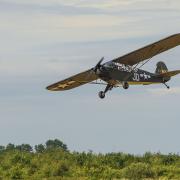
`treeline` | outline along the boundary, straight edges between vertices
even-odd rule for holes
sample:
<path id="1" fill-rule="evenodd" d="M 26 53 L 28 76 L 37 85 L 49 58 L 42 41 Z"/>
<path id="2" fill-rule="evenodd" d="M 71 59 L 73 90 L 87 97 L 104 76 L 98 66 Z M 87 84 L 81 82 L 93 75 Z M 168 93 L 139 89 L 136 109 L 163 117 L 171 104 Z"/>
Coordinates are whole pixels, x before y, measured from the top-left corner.
<path id="1" fill-rule="evenodd" d="M 141 156 L 129 154 L 122 153 L 118 153 L 98 154 L 91 152 L 70 152 L 66 144 L 56 138 L 55 140 L 49 140 L 44 144 L 38 144 L 33 147 L 28 144 L 24 144 L 20 145 L 9 144 L 6 146 L 0 146 L 0 179 L 53 179 L 81 179 L 130 179 L 134 180 L 147 179 L 180 179 L 180 156 L 177 154 L 172 154 L 164 155 L 160 153 L 152 153 L 148 152 Z"/>
<path id="2" fill-rule="evenodd" d="M 56 149 L 60 149 L 66 151 L 68 150 L 67 147 L 68 146 L 61 141 L 57 139 L 53 140 L 49 140 L 44 144 L 46 145 L 40 144 L 34 146 L 34 150 L 33 151 L 33 147 L 31 145 L 27 144 L 15 145 L 10 143 L 6 146 L 0 146 L 0 152 L 5 151 L 14 150 L 18 150 L 24 152 L 33 152 L 35 150 L 35 153 L 43 153 L 44 151 Z"/>

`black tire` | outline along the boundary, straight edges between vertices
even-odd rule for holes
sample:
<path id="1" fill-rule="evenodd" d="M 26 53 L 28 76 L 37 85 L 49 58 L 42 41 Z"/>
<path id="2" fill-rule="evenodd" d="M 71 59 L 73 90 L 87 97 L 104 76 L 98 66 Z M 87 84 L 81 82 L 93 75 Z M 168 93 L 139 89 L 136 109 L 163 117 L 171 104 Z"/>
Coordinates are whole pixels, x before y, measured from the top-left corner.
<path id="1" fill-rule="evenodd" d="M 98 94 L 101 99 L 105 98 L 105 93 L 102 91 L 101 90 Z"/>
<path id="2" fill-rule="evenodd" d="M 124 82 L 123 84 L 123 88 L 126 89 L 130 88 L 129 87 L 129 86 L 128 82 Z"/>

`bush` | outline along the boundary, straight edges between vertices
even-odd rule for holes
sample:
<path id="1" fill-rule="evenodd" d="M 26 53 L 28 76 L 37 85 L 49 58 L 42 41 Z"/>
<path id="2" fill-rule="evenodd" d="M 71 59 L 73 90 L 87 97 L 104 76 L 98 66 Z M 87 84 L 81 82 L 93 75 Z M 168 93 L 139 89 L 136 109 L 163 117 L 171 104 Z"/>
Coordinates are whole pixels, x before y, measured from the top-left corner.
<path id="1" fill-rule="evenodd" d="M 152 178 L 154 177 L 154 173 L 150 166 L 148 164 L 142 163 L 133 163 L 127 167 L 123 169 L 123 177 L 126 178 L 135 180 L 139 180 L 145 178 Z"/>

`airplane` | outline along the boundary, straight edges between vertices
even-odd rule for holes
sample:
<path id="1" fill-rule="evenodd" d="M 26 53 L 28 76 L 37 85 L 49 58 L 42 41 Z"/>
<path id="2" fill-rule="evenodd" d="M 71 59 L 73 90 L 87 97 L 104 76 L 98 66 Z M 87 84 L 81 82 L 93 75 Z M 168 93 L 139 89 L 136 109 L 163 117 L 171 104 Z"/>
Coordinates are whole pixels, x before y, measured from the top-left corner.
<path id="1" fill-rule="evenodd" d="M 168 69 L 164 62 L 161 61 L 156 64 L 156 68 L 155 73 L 153 73 L 140 69 L 142 67 L 147 63 L 155 56 L 163 52 L 180 45 L 180 33 L 170 36 L 151 44 L 144 47 L 122 56 L 109 61 L 102 64 L 104 57 L 100 59 L 96 66 L 92 68 L 63 80 L 53 84 L 47 87 L 48 90 L 53 91 L 59 91 L 68 90 L 88 83 L 93 84 L 99 84 L 106 85 L 105 91 L 100 91 L 98 94 L 101 99 L 103 99 L 108 91 L 113 89 L 113 88 L 122 86 L 124 89 L 128 89 L 130 85 L 146 85 L 162 83 L 169 89 L 170 87 L 166 84 L 171 78 L 171 77 L 176 75 L 180 73 L 180 70 L 168 71 Z M 101 82 L 96 81 L 99 79 Z"/>

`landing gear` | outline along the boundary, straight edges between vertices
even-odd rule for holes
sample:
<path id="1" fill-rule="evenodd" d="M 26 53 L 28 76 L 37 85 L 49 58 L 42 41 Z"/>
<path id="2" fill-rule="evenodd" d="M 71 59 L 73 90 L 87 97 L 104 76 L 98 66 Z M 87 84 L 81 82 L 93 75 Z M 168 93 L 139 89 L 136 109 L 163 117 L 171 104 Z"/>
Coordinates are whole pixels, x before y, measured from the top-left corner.
<path id="1" fill-rule="evenodd" d="M 112 90 L 113 86 L 108 84 L 105 89 L 104 91 L 100 91 L 98 94 L 101 99 L 105 98 L 105 93 L 110 90 Z"/>
<path id="2" fill-rule="evenodd" d="M 128 82 L 123 82 L 122 85 L 124 89 L 128 89 L 129 87 L 129 86 Z"/>
<path id="3" fill-rule="evenodd" d="M 101 90 L 98 94 L 101 99 L 105 98 L 105 93 L 102 91 Z"/>
<path id="4" fill-rule="evenodd" d="M 170 85 L 169 87 L 165 82 L 164 85 L 168 88 L 166 89 L 170 89 Z"/>

